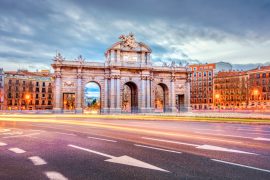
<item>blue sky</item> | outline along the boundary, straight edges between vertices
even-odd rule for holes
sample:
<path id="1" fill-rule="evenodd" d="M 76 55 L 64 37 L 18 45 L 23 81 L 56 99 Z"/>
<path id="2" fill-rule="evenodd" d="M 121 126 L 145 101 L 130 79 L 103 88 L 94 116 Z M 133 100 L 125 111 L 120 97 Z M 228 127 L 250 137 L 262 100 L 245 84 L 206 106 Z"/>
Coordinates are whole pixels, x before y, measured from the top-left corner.
<path id="1" fill-rule="evenodd" d="M 173 59 L 178 60 L 209 62 L 225 61 L 233 63 L 260 63 L 269 62 L 270 52 L 270 0 L 225 0 L 221 1 L 213 0 L 172 0 L 168 1 L 156 0 L 119 0 L 115 1 L 107 0 L 25 0 L 0 0 L 0 58 L 1 66 L 8 70 L 20 68 L 32 69 L 43 69 L 50 68 L 51 61 L 57 49 L 65 58 L 72 60 L 81 55 L 89 61 L 104 61 L 104 51 L 118 40 L 119 35 L 133 32 L 138 40 L 147 44 L 153 49 L 152 58 L 155 62 Z"/>
<path id="2" fill-rule="evenodd" d="M 91 98 L 89 97 L 99 98 L 100 96 L 100 89 L 98 85 L 99 84 L 97 84 L 93 82 L 89 82 L 91 83 L 87 83 L 84 90 L 85 96 Z"/>

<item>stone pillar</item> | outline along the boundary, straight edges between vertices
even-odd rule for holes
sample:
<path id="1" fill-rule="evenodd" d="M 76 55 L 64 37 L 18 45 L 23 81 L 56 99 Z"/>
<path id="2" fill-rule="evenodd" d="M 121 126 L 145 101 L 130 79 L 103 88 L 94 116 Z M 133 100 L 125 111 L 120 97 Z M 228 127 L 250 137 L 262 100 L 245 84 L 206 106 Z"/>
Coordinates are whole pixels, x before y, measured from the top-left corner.
<path id="1" fill-rule="evenodd" d="M 110 88 L 110 108 L 111 110 L 115 108 L 115 79 L 112 77 L 110 81 L 111 81 Z"/>
<path id="2" fill-rule="evenodd" d="M 109 93 L 108 88 L 108 77 L 105 76 L 104 81 L 104 89 L 103 94 L 104 92 L 104 103 L 103 107 L 101 111 L 103 112 L 101 113 L 108 113 L 108 91 Z"/>
<path id="3" fill-rule="evenodd" d="M 120 105 L 121 100 L 121 96 L 120 81 L 120 76 L 117 76 L 116 83 L 116 111 L 120 113 L 121 111 L 121 103 Z"/>
<path id="4" fill-rule="evenodd" d="M 61 91 L 62 87 L 61 89 L 62 84 L 61 73 L 59 70 L 57 73 L 56 71 L 55 78 L 55 83 L 54 102 L 55 100 L 54 105 L 55 103 L 54 110 L 53 108 L 54 113 L 62 113 L 61 101 L 61 97 L 62 93 Z"/>
<path id="5" fill-rule="evenodd" d="M 149 76 L 146 81 L 147 85 L 147 91 L 146 89 L 147 93 L 146 92 L 147 96 L 147 98 L 146 96 L 147 102 L 147 111 L 150 112 L 151 112 L 151 80 Z"/>
<path id="6" fill-rule="evenodd" d="M 187 80 L 185 84 L 185 89 L 184 102 L 185 110 L 189 112 L 191 111 L 190 100 L 190 80 Z"/>
<path id="7" fill-rule="evenodd" d="M 83 112 L 82 107 L 82 75 L 80 71 L 79 71 L 77 75 L 77 91 L 76 95 L 77 93 L 76 102 L 76 113 L 81 113 Z"/>
<path id="8" fill-rule="evenodd" d="M 176 104 L 175 95 L 176 97 L 175 92 L 175 77 L 173 76 L 170 83 L 170 101 L 171 99 L 170 104 L 170 110 L 171 112 L 175 112 L 177 111 Z"/>
<path id="9" fill-rule="evenodd" d="M 141 107 L 144 108 L 146 107 L 146 87 L 145 89 L 146 85 L 145 77 L 142 77 L 141 80 Z"/>

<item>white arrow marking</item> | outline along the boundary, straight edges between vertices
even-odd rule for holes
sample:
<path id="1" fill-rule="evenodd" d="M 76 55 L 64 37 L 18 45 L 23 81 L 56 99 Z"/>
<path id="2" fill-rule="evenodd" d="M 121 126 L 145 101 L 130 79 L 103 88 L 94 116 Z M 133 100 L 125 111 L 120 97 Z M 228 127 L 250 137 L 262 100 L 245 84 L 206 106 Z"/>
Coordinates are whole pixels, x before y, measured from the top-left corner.
<path id="1" fill-rule="evenodd" d="M 176 153 L 181 154 L 182 152 L 170 150 L 161 148 L 154 147 L 142 145 L 136 144 L 133 145 L 135 146 L 142 147 L 150 149 L 158 150 L 168 152 Z"/>
<path id="2" fill-rule="evenodd" d="M 254 140 L 265 141 L 270 141 L 270 138 L 266 138 L 258 137 L 259 138 L 254 138 Z"/>
<path id="3" fill-rule="evenodd" d="M 170 172 L 166 170 L 165 170 L 147 163 L 144 162 L 133 158 L 125 155 L 123 156 L 117 157 L 103 153 L 89 149 L 81 147 L 74 145 L 69 144 L 68 146 L 78 149 L 93 153 L 106 157 L 111 158 L 107 160 L 104 161 L 115 163 L 127 165 L 132 166 L 143 168 L 155 170 L 166 172 Z"/>
<path id="4" fill-rule="evenodd" d="M 248 152 L 238 150 L 230 149 L 222 147 L 215 146 L 209 145 L 202 145 L 187 143 L 176 141 L 161 139 L 145 137 L 141 137 L 144 139 L 152 140 L 155 141 L 171 143 L 176 144 L 191 146 L 196 147 L 198 149 L 212 150 L 219 151 L 230 152 L 237 153 L 248 154 L 257 155 L 259 154 Z"/>
<path id="5" fill-rule="evenodd" d="M 33 163 L 33 164 L 37 166 L 42 165 L 48 164 L 47 163 L 47 162 L 38 156 L 31 156 L 33 157 L 28 157 L 28 159 L 30 159 Z"/>
<path id="6" fill-rule="evenodd" d="M 218 151 L 231 152 L 235 153 L 250 154 L 255 155 L 259 155 L 255 153 L 248 152 L 237 150 L 225 148 L 216 146 L 208 145 L 202 145 L 195 148 L 200 149 L 211 150 Z"/>

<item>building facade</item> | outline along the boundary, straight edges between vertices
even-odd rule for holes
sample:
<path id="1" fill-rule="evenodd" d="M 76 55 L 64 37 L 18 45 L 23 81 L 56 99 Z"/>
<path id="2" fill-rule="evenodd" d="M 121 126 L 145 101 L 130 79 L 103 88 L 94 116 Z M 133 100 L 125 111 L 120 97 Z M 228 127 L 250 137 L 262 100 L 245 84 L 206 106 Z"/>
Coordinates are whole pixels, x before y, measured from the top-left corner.
<path id="1" fill-rule="evenodd" d="M 232 110 L 237 109 L 246 109 L 248 104 L 248 77 L 247 72 L 241 71 L 221 71 L 223 72 L 219 72 L 215 75 L 214 82 L 214 103 L 215 109 L 228 109 Z"/>
<path id="2" fill-rule="evenodd" d="M 270 66 L 262 66 L 255 69 L 248 71 L 248 79 L 249 77 L 248 84 L 249 89 L 248 91 L 249 99 L 248 108 L 251 109 L 270 109 Z"/>
<path id="3" fill-rule="evenodd" d="M 123 112 L 142 113 L 146 113 L 158 111 L 167 112 L 188 111 L 190 106 L 190 83 L 188 79 L 189 71 L 184 67 L 179 67 L 173 66 L 169 67 L 153 66 L 151 60 L 151 50 L 148 46 L 141 42 L 136 41 L 132 33 L 127 36 L 120 36 L 120 41 L 112 45 L 105 53 L 105 63 L 91 62 L 87 62 L 80 55 L 75 61 L 65 60 L 59 52 L 54 59 L 52 66 L 55 72 L 55 98 L 54 111 L 59 113 L 65 111 L 74 111 L 80 113 L 86 108 L 84 90 L 86 85 L 91 82 L 97 83 L 100 88 L 100 113 L 119 113 Z M 157 90 L 162 91 L 161 96 L 157 95 Z M 130 91 L 127 96 L 125 91 Z"/>
<path id="4" fill-rule="evenodd" d="M 24 70 L 19 70 L 17 71 L 9 71 L 5 72 L 4 89 L 4 97 L 3 110 L 53 110 L 53 83 L 51 78 L 51 74 L 47 71 L 39 72 L 31 72 Z"/>
<path id="5" fill-rule="evenodd" d="M 190 65 L 189 68 L 191 69 L 192 73 L 190 78 L 191 80 L 191 104 L 192 108 L 196 110 L 199 109 L 209 110 L 213 109 L 213 78 L 216 66 L 215 64 L 197 64 L 193 65 Z"/>
<path id="6" fill-rule="evenodd" d="M 4 73 L 3 68 L 0 68 L 0 110 L 3 110 L 4 96 Z"/>

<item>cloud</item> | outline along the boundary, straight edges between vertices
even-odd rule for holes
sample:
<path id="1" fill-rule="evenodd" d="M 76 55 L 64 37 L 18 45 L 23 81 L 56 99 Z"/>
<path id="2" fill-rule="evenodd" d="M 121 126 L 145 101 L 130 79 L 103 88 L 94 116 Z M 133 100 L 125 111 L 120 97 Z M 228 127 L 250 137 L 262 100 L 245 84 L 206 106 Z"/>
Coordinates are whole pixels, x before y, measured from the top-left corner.
<path id="1" fill-rule="evenodd" d="M 257 1 L 247 0 L 229 0 L 225 1 L 205 0 L 181 0 L 161 1 L 155 0 L 141 1 L 121 0 L 117 1 L 103 0 L 51 1 L 47 0 L 43 1 L 25 0 L 26 1 L 2 0 L 0 4 L 0 59 L 2 66 L 8 69 L 13 69 L 18 66 L 27 66 L 32 63 L 37 64 L 38 68 L 50 68 L 51 60 L 57 49 L 68 59 L 74 59 L 81 54 L 88 60 L 104 61 L 104 51 L 118 40 L 119 35 L 134 32 L 138 41 L 142 41 L 150 46 L 153 50 L 152 59 L 157 62 L 174 60 L 187 61 L 215 62 L 221 60 L 232 62 L 248 63 L 256 61 L 263 62 L 269 61 L 270 51 L 270 28 L 270 3 L 266 0 Z M 15 67 L 9 63 L 14 63 Z"/>

